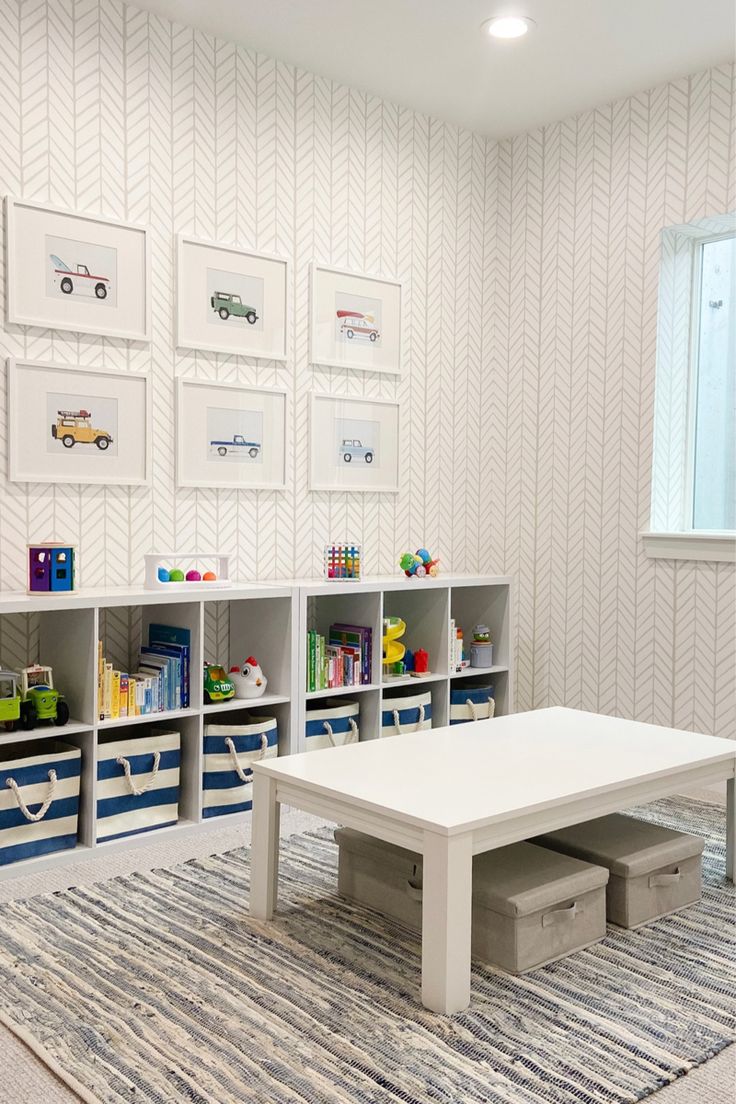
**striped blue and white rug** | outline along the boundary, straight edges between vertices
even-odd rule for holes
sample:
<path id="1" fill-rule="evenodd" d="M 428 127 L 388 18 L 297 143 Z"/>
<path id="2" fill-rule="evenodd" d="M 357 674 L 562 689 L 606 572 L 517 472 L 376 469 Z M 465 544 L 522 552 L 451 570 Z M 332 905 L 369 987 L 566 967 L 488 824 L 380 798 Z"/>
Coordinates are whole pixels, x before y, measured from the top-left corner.
<path id="1" fill-rule="evenodd" d="M 707 836 L 703 903 L 634 933 L 611 928 L 605 942 L 520 979 L 475 965 L 471 1009 L 448 1020 L 418 1006 L 419 946 L 415 938 L 372 913 L 346 904 L 335 897 L 336 849 L 327 831 L 292 837 L 282 849 L 279 917 L 272 925 L 252 922 L 246 912 L 249 866 L 247 852 L 237 852 L 1 906 L 0 1008 L 45 1047 L 53 1062 L 101 1101 L 302 1104 L 607 1104 L 640 1100 L 727 1046 L 734 1039 L 735 975 L 734 888 L 724 880 L 723 808 L 679 799 L 649 806 L 642 815 Z"/>

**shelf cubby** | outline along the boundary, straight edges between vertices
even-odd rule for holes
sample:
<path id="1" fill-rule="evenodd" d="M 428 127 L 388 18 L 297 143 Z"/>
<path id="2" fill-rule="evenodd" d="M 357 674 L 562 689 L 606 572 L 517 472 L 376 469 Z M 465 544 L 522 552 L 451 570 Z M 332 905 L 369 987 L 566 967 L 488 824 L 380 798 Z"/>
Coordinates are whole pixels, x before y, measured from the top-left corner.
<path id="1" fill-rule="evenodd" d="M 449 634 L 448 621 L 448 589 L 435 587 L 425 589 L 423 580 L 408 580 L 405 589 L 385 591 L 383 605 L 383 617 L 400 617 L 406 624 L 406 631 L 400 639 L 407 649 L 413 652 L 420 648 L 428 652 L 430 673 L 447 678 L 448 669 Z"/>

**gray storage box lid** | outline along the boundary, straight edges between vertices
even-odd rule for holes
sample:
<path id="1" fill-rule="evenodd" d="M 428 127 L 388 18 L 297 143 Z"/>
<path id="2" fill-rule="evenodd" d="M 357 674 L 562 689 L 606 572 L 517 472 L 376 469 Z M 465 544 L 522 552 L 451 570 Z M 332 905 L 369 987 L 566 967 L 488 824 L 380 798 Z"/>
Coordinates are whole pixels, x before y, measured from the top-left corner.
<path id="1" fill-rule="evenodd" d="M 620 814 L 612 814 L 540 836 L 535 842 L 554 846 L 558 845 L 587 861 L 604 865 L 616 876 L 626 878 L 643 876 L 663 867 L 700 855 L 703 850 L 704 842 L 702 838 L 676 831 Z"/>
<path id="2" fill-rule="evenodd" d="M 473 865 L 473 902 L 501 914 L 517 917 L 528 915 L 606 885 L 610 876 L 607 869 L 526 842 L 522 842 L 477 855 Z M 405 870 L 407 879 L 413 875 L 411 867 L 416 866 L 418 877 L 421 873 L 422 856 L 395 845 L 348 828 L 335 830 L 335 839 L 342 848 Z"/>

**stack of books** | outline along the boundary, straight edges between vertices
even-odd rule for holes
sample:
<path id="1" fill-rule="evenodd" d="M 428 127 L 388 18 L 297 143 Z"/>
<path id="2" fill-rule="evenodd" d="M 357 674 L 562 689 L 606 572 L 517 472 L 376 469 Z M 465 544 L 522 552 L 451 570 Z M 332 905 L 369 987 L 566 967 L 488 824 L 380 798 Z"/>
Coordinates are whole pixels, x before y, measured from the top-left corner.
<path id="1" fill-rule="evenodd" d="M 330 626 L 327 639 L 314 630 L 307 632 L 307 692 L 311 691 L 370 684 L 372 665 L 372 630 L 368 627 L 337 623 Z"/>
<path id="2" fill-rule="evenodd" d="M 151 624 L 148 633 L 148 644 L 139 648 L 136 672 L 126 672 L 114 669 L 113 664 L 105 659 L 102 640 L 98 642 L 98 713 L 101 721 L 118 719 L 188 708 L 190 703 L 189 663 L 191 642 L 189 630 L 171 626 Z"/>

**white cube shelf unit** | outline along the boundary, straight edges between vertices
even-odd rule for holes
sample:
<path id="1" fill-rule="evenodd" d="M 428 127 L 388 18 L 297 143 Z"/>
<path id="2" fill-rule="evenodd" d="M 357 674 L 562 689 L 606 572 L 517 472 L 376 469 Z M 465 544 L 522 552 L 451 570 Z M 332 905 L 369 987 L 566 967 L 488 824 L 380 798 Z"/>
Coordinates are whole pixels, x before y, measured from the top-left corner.
<path id="1" fill-rule="evenodd" d="M 458 684 L 493 683 L 497 716 L 513 712 L 512 578 L 507 576 L 441 575 L 436 578 L 410 579 L 403 575 L 371 578 L 355 582 L 302 581 L 297 585 L 300 605 L 299 623 L 303 626 L 298 660 L 299 716 L 294 749 L 304 751 L 308 701 L 341 697 L 360 701 L 360 740 L 380 737 L 382 697 L 401 687 L 404 693 L 431 690 L 433 727 L 449 724 L 450 688 Z M 324 636 L 334 621 L 370 627 L 373 632 L 373 666 L 370 684 L 307 692 L 307 629 L 314 629 Z M 383 676 L 381 642 L 383 617 L 399 616 L 408 626 L 400 641 L 413 651 L 421 647 L 429 653 L 430 674 L 423 677 L 387 678 Z M 450 618 L 463 629 L 466 643 L 472 639 L 472 628 L 479 623 L 488 624 L 494 646 L 492 667 L 483 669 L 467 667 L 460 674 L 449 670 Z"/>
<path id="2" fill-rule="evenodd" d="M 381 659 L 382 617 L 399 615 L 408 623 L 404 641 L 409 648 L 423 647 L 429 652 L 431 676 L 404 680 L 399 685 L 432 690 L 434 727 L 449 723 L 449 689 L 458 680 L 493 677 L 497 715 L 513 711 L 512 586 L 510 577 L 441 576 L 436 579 L 409 580 L 403 575 L 346 583 L 305 580 L 236 585 L 225 591 L 192 584 L 192 591 L 159 592 L 130 587 L 91 589 L 47 596 L 0 592 L 0 667 L 15 669 L 38 661 L 53 668 L 55 686 L 64 693 L 70 708 L 70 721 L 63 728 L 41 725 L 29 732 L 8 732 L 0 726 L 0 749 L 20 742 L 58 739 L 82 750 L 82 782 L 78 847 L 0 867 L 0 881 L 34 869 L 69 864 L 107 849 L 134 847 L 168 832 L 199 832 L 248 818 L 245 812 L 202 821 L 202 743 L 206 723 L 236 724 L 248 714 L 277 716 L 280 755 L 304 750 L 307 700 L 359 695 L 361 740 L 379 737 L 382 696 L 398 682 L 383 679 Z M 108 842 L 96 843 L 96 750 L 101 737 L 111 732 L 122 738 L 156 727 L 176 728 L 181 734 L 181 786 L 178 825 Z M 122 670 L 135 669 L 138 649 L 153 621 L 188 628 L 191 634 L 191 705 L 186 709 L 113 720 L 100 720 L 97 711 L 97 642 L 102 639 L 104 655 Z M 325 632 L 334 620 L 372 627 L 374 646 L 372 680 L 370 685 L 306 693 L 306 634 L 309 627 Z M 240 663 L 254 654 L 268 678 L 267 693 L 251 702 L 233 699 L 223 703 L 204 703 L 201 674 L 203 662 Z M 469 640 L 475 623 L 488 623 L 494 644 L 494 666 L 482 672 L 472 667 L 457 675 L 449 670 L 449 626 L 453 616 Z"/>
<path id="3" fill-rule="evenodd" d="M 219 718 L 221 723 L 236 724 L 246 713 L 278 717 L 280 754 L 287 754 L 293 746 L 297 627 L 293 612 L 298 608 L 293 587 L 288 584 L 234 586 L 226 592 L 193 585 L 191 591 L 157 592 L 134 588 L 84 589 L 68 594 L 33 596 L 0 593 L 0 666 L 14 669 L 37 661 L 53 667 L 54 685 L 65 694 L 70 708 L 70 721 L 63 728 L 41 724 L 29 732 L 0 730 L 0 757 L 4 747 L 21 742 L 56 739 L 82 748 L 82 764 L 79 839 L 77 848 L 0 867 L 0 880 L 19 876 L 24 870 L 67 864 L 109 849 L 133 847 L 160 833 L 215 828 L 236 816 L 202 820 L 202 750 L 204 725 Z M 96 749 L 100 739 L 111 732 L 122 739 L 155 727 L 175 728 L 181 735 L 181 765 L 178 825 L 109 842 L 96 843 Z M 147 642 L 147 626 L 155 621 L 191 630 L 190 707 L 131 718 L 100 720 L 97 710 L 97 641 L 103 641 L 103 654 L 122 670 L 136 670 L 139 644 Z M 225 665 L 241 662 L 254 653 L 268 676 L 267 694 L 250 702 L 232 700 L 222 703 L 204 703 L 201 671 L 205 659 Z M 20 640 L 25 640 L 31 655 L 20 655 Z"/>

